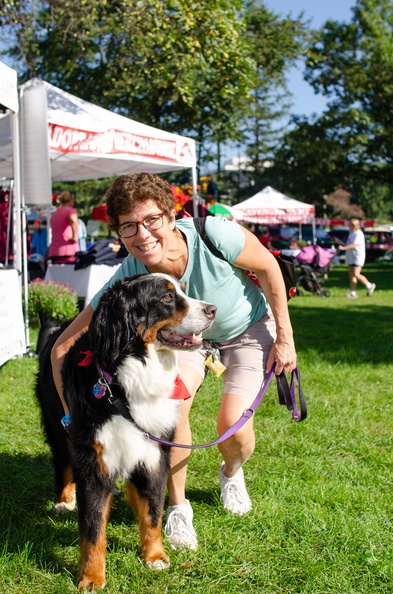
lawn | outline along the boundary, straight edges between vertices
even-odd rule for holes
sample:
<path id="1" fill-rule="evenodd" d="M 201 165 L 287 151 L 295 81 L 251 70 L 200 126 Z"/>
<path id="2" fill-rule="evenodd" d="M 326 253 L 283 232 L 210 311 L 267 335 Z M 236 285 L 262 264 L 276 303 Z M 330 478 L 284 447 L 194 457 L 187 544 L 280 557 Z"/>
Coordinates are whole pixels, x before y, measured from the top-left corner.
<path id="1" fill-rule="evenodd" d="M 168 571 L 155 572 L 144 567 L 140 560 L 136 522 L 122 494 L 115 500 L 108 525 L 107 566 L 107 594 L 211 594 L 215 593 L 246 594 L 385 594 L 393 592 L 392 463 L 393 406 L 393 265 L 366 265 L 365 274 L 378 285 L 375 294 L 368 299 L 362 286 L 357 301 L 343 298 L 349 287 L 345 266 L 335 266 L 326 283 L 332 294 L 328 299 L 308 293 L 290 302 L 303 388 L 307 398 L 309 417 L 302 423 L 294 423 L 285 408 L 279 405 L 272 385 L 256 414 L 257 448 L 244 470 L 253 506 L 252 513 L 242 518 L 229 515 L 219 505 L 218 469 L 220 460 L 217 448 L 200 449 L 192 453 L 188 479 L 188 496 L 194 508 L 194 520 L 201 547 L 195 552 L 169 551 L 172 565 Z M 63 594 L 75 592 L 78 552 L 76 514 L 58 515 L 52 510 L 53 486 L 49 449 L 43 441 L 33 389 L 37 360 L 28 357 L 7 362 L 0 370 L 0 573 L 2 594 Z M 221 380 L 209 376 L 198 396 L 192 414 L 195 443 L 204 443 L 215 438 L 215 417 L 218 410 Z"/>

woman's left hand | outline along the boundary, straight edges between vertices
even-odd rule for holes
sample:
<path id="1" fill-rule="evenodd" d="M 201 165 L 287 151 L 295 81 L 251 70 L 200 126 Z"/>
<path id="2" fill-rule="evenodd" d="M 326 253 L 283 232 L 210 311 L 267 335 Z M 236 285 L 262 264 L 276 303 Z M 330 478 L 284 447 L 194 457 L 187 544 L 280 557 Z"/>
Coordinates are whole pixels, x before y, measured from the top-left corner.
<path id="1" fill-rule="evenodd" d="M 293 341 L 289 342 L 282 342 L 276 341 L 273 345 L 268 357 L 266 369 L 268 373 L 275 362 L 276 363 L 275 374 L 278 375 L 283 371 L 288 374 L 296 368 L 296 353 Z"/>

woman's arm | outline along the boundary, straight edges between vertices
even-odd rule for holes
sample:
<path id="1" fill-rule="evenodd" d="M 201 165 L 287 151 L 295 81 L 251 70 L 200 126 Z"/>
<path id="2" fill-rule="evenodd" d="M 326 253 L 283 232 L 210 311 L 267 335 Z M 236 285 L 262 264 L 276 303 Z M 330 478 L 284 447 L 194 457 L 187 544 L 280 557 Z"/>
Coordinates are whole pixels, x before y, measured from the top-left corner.
<path id="1" fill-rule="evenodd" d="M 279 374 L 283 370 L 287 373 L 291 372 L 296 366 L 296 353 L 289 314 L 284 281 L 279 266 L 274 257 L 259 241 L 251 232 L 241 227 L 245 235 L 245 243 L 242 251 L 234 263 L 235 266 L 248 270 L 254 271 L 269 304 L 276 323 L 277 337 L 267 361 L 267 370 L 270 370 L 274 362 L 276 362 L 275 374 Z"/>
<path id="2" fill-rule="evenodd" d="M 72 236 L 71 240 L 73 240 L 76 242 L 78 241 L 79 227 L 77 214 L 74 213 L 70 215 L 70 223 L 72 230 L 73 235 Z"/>
<path id="3" fill-rule="evenodd" d="M 52 348 L 51 354 L 52 372 L 55 385 L 64 409 L 66 415 L 69 411 L 65 402 L 63 394 L 63 385 L 61 371 L 65 355 L 76 341 L 88 328 L 94 312 L 93 308 L 89 304 L 73 321 L 59 337 Z"/>

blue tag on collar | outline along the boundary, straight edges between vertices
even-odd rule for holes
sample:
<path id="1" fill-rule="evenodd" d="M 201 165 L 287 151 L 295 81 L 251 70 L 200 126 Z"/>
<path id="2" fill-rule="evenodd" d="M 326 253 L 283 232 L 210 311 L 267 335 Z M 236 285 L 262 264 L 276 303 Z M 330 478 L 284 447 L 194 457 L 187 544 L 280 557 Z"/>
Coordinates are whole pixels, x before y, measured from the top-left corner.
<path id="1" fill-rule="evenodd" d="M 96 398 L 100 398 L 105 395 L 106 390 L 105 386 L 101 385 L 100 383 L 96 383 L 93 388 L 92 393 Z"/>

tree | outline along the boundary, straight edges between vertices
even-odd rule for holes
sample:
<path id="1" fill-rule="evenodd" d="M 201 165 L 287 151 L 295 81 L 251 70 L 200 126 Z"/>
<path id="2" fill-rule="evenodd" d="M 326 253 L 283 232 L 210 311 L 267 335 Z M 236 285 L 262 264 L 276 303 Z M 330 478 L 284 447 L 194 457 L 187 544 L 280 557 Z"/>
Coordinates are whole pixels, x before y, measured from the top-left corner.
<path id="1" fill-rule="evenodd" d="M 246 153 L 251 159 L 254 181 L 260 177 L 264 170 L 264 162 L 272 156 L 272 148 L 283 130 L 278 127 L 277 121 L 289 110 L 290 100 L 286 82 L 286 73 L 288 66 L 296 60 L 303 52 L 306 35 L 306 24 L 302 22 L 302 14 L 295 20 L 289 17 L 282 19 L 273 14 L 262 3 L 249 0 L 245 5 L 246 34 L 249 40 L 252 56 L 256 64 L 256 84 L 251 92 L 248 116 L 243 125 L 245 142 L 247 147 Z"/>
<path id="2" fill-rule="evenodd" d="M 17 0 L 5 2 L 0 12 L 0 25 L 7 34 L 8 55 L 13 55 L 23 80 L 38 76 L 85 99 L 143 122 L 197 138 L 200 160 L 212 145 L 220 146 L 226 142 L 245 138 L 245 130 L 254 129 L 252 141 L 257 162 L 262 152 L 261 128 L 267 126 L 276 115 L 277 100 L 272 101 L 272 89 L 283 82 L 283 74 L 288 61 L 296 56 L 299 47 L 298 36 L 301 25 L 289 19 L 281 21 L 269 12 L 259 0 L 153 0 Z"/>
<path id="3" fill-rule="evenodd" d="M 17 41 L 11 51 L 16 59 L 26 61 L 24 77 L 38 76 L 85 99 L 143 122 L 182 134 L 192 135 L 202 146 L 204 141 L 219 135 L 225 138 L 235 138 L 239 116 L 245 108 L 250 89 L 253 85 L 255 69 L 246 38 L 242 35 L 241 0 L 165 0 L 49 0 L 49 2 L 20 2 L 19 10 L 13 2 L 11 12 L 19 12 L 19 24 L 12 25 L 12 31 Z M 3 12 L 3 23 L 11 23 L 10 13 Z M 35 49 L 29 52 L 27 47 Z"/>
<path id="4" fill-rule="evenodd" d="M 393 189 L 393 122 L 391 116 L 391 107 L 393 103 L 393 82 L 391 74 L 393 67 L 393 3 L 389 0 L 359 0 L 353 9 L 353 17 L 350 23 L 327 22 L 313 37 L 306 64 L 305 78 L 317 92 L 329 97 L 328 109 L 319 117 L 298 117 L 293 120 L 293 129 L 285 135 L 274 157 L 275 166 L 270 173 L 283 181 L 283 186 L 295 196 L 315 203 L 321 212 L 325 206 L 323 196 L 340 187 L 351 191 L 353 202 L 357 202 L 364 210 L 367 216 L 388 216 L 392 211 Z"/>

